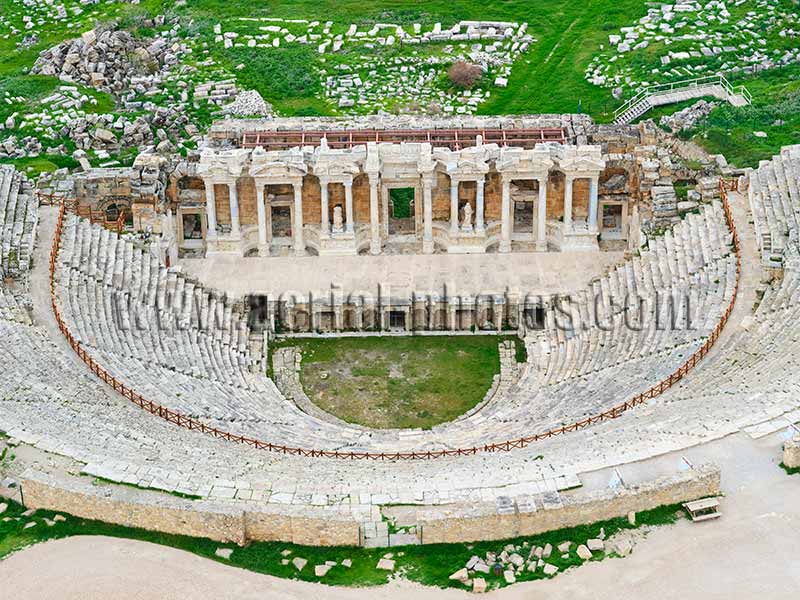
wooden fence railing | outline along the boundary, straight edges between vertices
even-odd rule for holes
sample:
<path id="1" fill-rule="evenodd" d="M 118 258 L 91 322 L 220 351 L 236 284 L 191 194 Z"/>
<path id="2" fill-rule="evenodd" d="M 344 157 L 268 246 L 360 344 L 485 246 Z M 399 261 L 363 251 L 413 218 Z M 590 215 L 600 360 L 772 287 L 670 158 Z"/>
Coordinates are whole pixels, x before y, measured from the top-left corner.
<path id="1" fill-rule="evenodd" d="M 568 425 L 523 437 L 469 448 L 417 451 L 376 452 L 336 451 L 286 446 L 231 433 L 205 424 L 200 421 L 150 401 L 107 372 L 81 345 L 72 334 L 62 318 L 58 307 L 55 280 L 56 265 L 66 206 L 61 204 L 50 257 L 50 280 L 52 308 L 59 328 L 74 351 L 95 375 L 124 397 L 149 413 L 176 425 L 210 435 L 216 438 L 287 455 L 344 459 L 386 460 L 390 461 L 431 459 L 456 456 L 474 455 L 479 453 L 504 452 L 526 447 L 532 443 L 572 432 L 619 417 L 626 412 L 658 396 L 683 379 L 709 352 L 720 336 L 733 310 L 737 296 L 741 271 L 740 243 L 727 196 L 727 191 L 736 189 L 736 182 L 719 181 L 720 192 L 727 223 L 731 232 L 736 261 L 736 276 L 734 289 L 729 303 L 715 328 L 700 348 L 695 351 L 686 362 L 668 377 L 647 390 L 608 410 Z"/>

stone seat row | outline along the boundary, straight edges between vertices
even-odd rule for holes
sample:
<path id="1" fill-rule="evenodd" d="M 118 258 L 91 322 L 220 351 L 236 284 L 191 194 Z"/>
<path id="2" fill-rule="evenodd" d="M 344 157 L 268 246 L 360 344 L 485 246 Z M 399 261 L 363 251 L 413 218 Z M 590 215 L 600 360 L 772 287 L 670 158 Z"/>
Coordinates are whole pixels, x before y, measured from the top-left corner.
<path id="1" fill-rule="evenodd" d="M 539 384 L 556 383 L 675 346 L 706 337 L 717 324 L 733 293 L 736 281 L 735 258 L 729 244 L 730 238 L 719 203 L 707 207 L 699 214 L 692 214 L 664 237 L 651 240 L 650 248 L 596 280 L 567 307 L 570 319 L 564 317 L 564 310 L 548 312 L 547 336 L 538 336 L 542 347 L 536 352 L 540 358 L 537 368 L 544 373 Z M 689 248 L 696 250 L 689 269 L 685 260 Z M 673 243 L 685 239 L 691 240 L 687 245 Z M 671 266 L 682 264 L 687 267 L 682 271 Z"/>
<path id="2" fill-rule="evenodd" d="M 470 420 L 473 424 L 479 421 L 479 428 L 487 432 L 492 421 L 499 424 L 491 429 L 499 433 L 517 433 L 521 436 L 566 424 L 605 411 L 668 377 L 698 349 L 718 323 L 722 313 L 729 303 L 735 287 L 735 257 L 731 255 L 712 263 L 711 267 L 695 276 L 689 286 L 675 291 L 678 298 L 677 325 L 672 328 L 668 306 L 662 306 L 660 328 L 653 313 L 646 313 L 638 319 L 642 324 L 642 329 L 627 327 L 621 314 L 616 317 L 610 329 L 593 326 L 558 343 L 558 337 L 566 335 L 563 330 L 553 327 L 549 329 L 549 339 L 528 340 L 530 367 L 526 376 L 503 398 L 491 402 Z M 685 294 L 689 296 L 690 323 L 688 327 L 679 305 Z M 550 339 L 554 345 L 551 352 Z"/>
<path id="3" fill-rule="evenodd" d="M 783 265 L 787 253 L 791 256 L 798 257 L 798 235 L 800 220 L 800 145 L 785 147 L 769 161 L 761 161 L 758 168 L 750 172 L 747 177 L 748 197 L 755 225 L 757 241 L 764 265 L 768 267 L 779 267 Z"/>
<path id="4" fill-rule="evenodd" d="M 222 501 L 286 506 L 287 513 L 298 506 L 316 506 L 322 515 L 327 505 L 369 516 L 369 503 L 432 503 L 493 501 L 492 493 L 507 494 L 522 488 L 524 482 L 565 471 L 580 472 L 657 455 L 736 429 L 735 416 L 765 418 L 782 409 L 788 398 L 738 395 L 725 402 L 698 402 L 689 395 L 685 401 L 643 407 L 625 418 L 547 441 L 510 453 L 498 453 L 423 462 L 376 463 L 371 461 L 334 461 L 293 457 L 279 457 L 176 428 L 142 412 L 100 387 L 82 365 L 75 366 L 39 329 L 0 319 L 0 346 L 19 350 L 0 353 L 0 387 L 7 392 L 0 397 L 0 427 L 51 451 L 85 461 L 89 473 L 132 484 L 201 495 Z M 36 361 L 25 360 L 31 354 L 41 358 Z"/>
<path id="5" fill-rule="evenodd" d="M 766 295 L 748 326 L 731 337 L 721 349 L 720 359 L 715 361 L 707 368 L 701 369 L 688 380 L 691 385 L 682 385 L 669 397 L 675 400 L 684 400 L 689 397 L 706 399 L 710 402 L 727 402 L 730 394 L 768 396 L 772 394 L 800 397 L 800 308 L 800 303 L 796 303 L 797 289 L 797 276 L 793 274 L 775 283 Z"/>
<path id="6" fill-rule="evenodd" d="M 157 258 L 132 248 L 133 243 L 120 241 L 115 235 L 95 226 L 88 227 L 71 216 L 65 225 L 65 239 L 74 241 L 70 246 L 63 246 L 59 256 L 58 280 L 71 309 L 66 316 L 74 315 L 77 334 L 91 346 L 102 347 L 107 344 L 131 356 L 156 358 L 162 365 L 246 387 L 255 385 L 249 372 L 251 364 L 247 351 L 247 324 L 223 301 L 183 277 L 160 266 Z M 121 261 L 137 258 L 148 272 L 146 284 L 138 285 L 142 277 L 122 278 L 117 286 L 108 285 L 110 270 L 100 271 L 93 267 L 98 261 L 93 252 L 100 254 L 103 247 L 120 248 Z M 104 265 L 116 264 L 120 261 L 112 257 Z M 170 299 L 158 300 L 158 294 L 169 295 Z M 92 234 L 71 236 L 77 230 Z M 88 247 L 87 254 L 74 250 Z M 126 280 L 136 291 L 125 288 Z M 109 245 L 101 242 L 110 239 Z"/>
<path id="7" fill-rule="evenodd" d="M 4 287 L 0 287 L 0 319 L 26 324 L 31 324 L 32 322 L 29 311 L 30 303 L 30 299 L 22 294 L 16 294 Z"/>
<path id="8" fill-rule="evenodd" d="M 70 316 L 75 327 L 73 333 L 83 343 L 91 347 L 108 347 L 124 356 L 154 360 L 176 370 L 189 373 L 196 377 L 202 377 L 224 381 L 231 385 L 249 387 L 253 385 L 249 370 L 249 361 L 237 353 L 226 352 L 225 347 L 194 329 L 174 329 L 168 332 L 151 326 L 138 327 L 134 324 L 124 325 L 111 296 L 103 294 L 105 288 L 90 278 L 73 283 L 65 279 L 61 284 L 68 295 Z M 68 274 L 77 273 L 70 270 Z"/>
<path id="9" fill-rule="evenodd" d="M 706 338 L 716 326 L 725 307 L 730 300 L 735 282 L 735 258 L 727 257 L 714 264 L 712 268 L 702 272 L 691 285 L 682 285 L 671 290 L 669 296 L 661 295 L 656 306 L 655 301 L 633 306 L 623 313 L 618 313 L 604 323 L 594 323 L 585 330 L 565 331 L 557 327 L 549 328 L 547 337 L 539 341 L 541 362 L 535 365 L 541 373 L 540 384 L 546 385 L 589 374 L 696 340 Z"/>
<path id="10" fill-rule="evenodd" d="M 624 310 L 627 303 L 639 298 L 650 298 L 669 290 L 681 282 L 686 282 L 719 259 L 731 255 L 731 238 L 720 203 L 714 203 L 697 214 L 690 214 L 672 230 L 665 231 L 664 235 L 650 240 L 648 248 L 592 283 L 586 294 L 592 303 L 592 316 L 596 302 L 598 318 L 606 318 Z"/>
<path id="11" fill-rule="evenodd" d="M 196 344 L 199 336 L 167 335 L 159 328 L 148 328 L 147 335 L 133 335 L 139 329 L 119 327 L 111 298 L 117 292 L 132 298 L 146 296 L 129 288 L 137 286 L 136 267 L 128 278 L 116 259 L 109 276 L 110 259 L 96 256 L 112 246 L 113 235 L 74 220 L 67 223 L 71 236 L 65 231 L 59 291 L 64 312 L 97 360 L 115 375 L 149 399 L 215 426 L 236 433 L 283 444 L 311 447 L 385 450 L 468 446 L 499 441 L 579 419 L 598 410 L 604 410 L 628 398 L 636 390 L 646 389 L 674 370 L 699 345 L 701 334 L 670 333 L 659 337 L 623 330 L 621 314 L 616 316 L 611 333 L 594 327 L 587 346 L 574 346 L 565 376 L 544 382 L 529 376 L 491 400 L 484 409 L 465 419 L 441 425 L 428 432 L 375 431 L 326 423 L 306 414 L 280 395 L 272 382 L 258 375 L 247 378 L 245 364 L 220 357 L 215 346 Z M 684 277 L 676 267 L 668 280 L 670 290 L 696 289 L 698 312 L 713 323 L 716 307 L 723 302 L 730 269 L 725 231 L 720 231 L 718 205 L 688 219 L 676 231 L 673 244 L 664 243 L 676 265 L 695 243 L 700 247 L 685 268 Z M 158 267 L 159 279 L 149 278 L 146 295 L 151 298 L 163 290 L 165 269 Z M 644 272 L 628 262 L 623 279 L 635 289 Z M 115 243 L 113 252 L 128 262 L 146 254 L 125 249 L 119 254 Z M 198 378 L 197 363 L 208 365 Z M 711 286 L 712 267 L 720 269 Z M 243 378 L 251 385 L 240 385 Z"/>
<path id="12" fill-rule="evenodd" d="M 771 313 L 800 305 L 800 271 L 793 269 L 786 269 L 778 285 L 774 284 L 767 288 L 760 302 L 756 313 L 756 317 L 764 319 Z"/>
<path id="13" fill-rule="evenodd" d="M 38 201 L 34 196 L 30 182 L 11 165 L 0 165 L 0 275 L 16 278 L 28 271 L 32 255 L 38 218 Z"/>
<path id="14" fill-rule="evenodd" d="M 238 312 L 223 298 L 185 277 L 176 269 L 166 269 L 156 256 L 128 239 L 122 239 L 116 234 L 71 216 L 66 223 L 62 240 L 63 263 L 69 262 L 71 266 L 121 292 L 124 299 L 149 304 L 165 314 L 173 314 L 177 325 L 184 326 L 188 323 L 205 328 L 209 334 L 219 337 L 222 342 L 234 346 L 243 353 L 247 347 L 247 329 Z M 164 319 L 160 326 L 165 327 L 170 320 Z"/>

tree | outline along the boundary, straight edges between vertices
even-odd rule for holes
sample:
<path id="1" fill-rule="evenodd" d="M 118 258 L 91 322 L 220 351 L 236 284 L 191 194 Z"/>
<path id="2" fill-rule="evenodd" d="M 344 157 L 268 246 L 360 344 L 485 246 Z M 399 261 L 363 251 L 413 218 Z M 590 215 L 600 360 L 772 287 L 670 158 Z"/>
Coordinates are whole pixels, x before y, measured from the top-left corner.
<path id="1" fill-rule="evenodd" d="M 460 60 L 452 64 L 448 71 L 448 77 L 454 86 L 464 89 L 470 89 L 480 80 L 483 75 L 483 70 L 480 66 Z"/>

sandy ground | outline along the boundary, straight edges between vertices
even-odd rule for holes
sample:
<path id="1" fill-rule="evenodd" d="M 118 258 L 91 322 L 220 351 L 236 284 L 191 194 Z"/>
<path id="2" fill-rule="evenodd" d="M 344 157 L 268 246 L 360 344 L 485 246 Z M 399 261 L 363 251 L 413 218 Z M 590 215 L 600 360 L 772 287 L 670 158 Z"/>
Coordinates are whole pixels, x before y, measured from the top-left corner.
<path id="1" fill-rule="evenodd" d="M 788 477 L 774 465 L 764 465 L 763 477 L 741 479 L 723 502 L 724 517 L 716 521 L 694 524 L 684 521 L 674 526 L 657 528 L 626 559 L 610 559 L 573 569 L 550 580 L 518 584 L 487 595 L 504 600 L 611 599 L 667 599 L 696 600 L 768 598 L 772 600 L 798 598 L 800 580 L 800 476 Z M 20 600 L 84 600 L 118 598 L 137 600 L 200 599 L 314 599 L 399 600 L 467 598 L 467 592 L 426 588 L 400 581 L 383 587 L 363 589 L 337 588 L 255 574 L 169 548 L 136 541 L 101 537 L 75 537 L 34 546 L 0 562 L 0 596 Z"/>

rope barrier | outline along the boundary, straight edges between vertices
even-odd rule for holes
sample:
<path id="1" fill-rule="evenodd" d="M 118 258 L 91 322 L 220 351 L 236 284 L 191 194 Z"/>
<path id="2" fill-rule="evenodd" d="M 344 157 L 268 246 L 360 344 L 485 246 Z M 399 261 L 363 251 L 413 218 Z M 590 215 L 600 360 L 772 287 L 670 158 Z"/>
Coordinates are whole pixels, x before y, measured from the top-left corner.
<path id="1" fill-rule="evenodd" d="M 505 452 L 524 448 L 532 443 L 576 431 L 604 421 L 618 418 L 626 412 L 658 396 L 683 379 L 709 352 L 721 334 L 733 310 L 737 297 L 741 272 L 741 256 L 739 239 L 726 191 L 736 189 L 737 181 L 726 182 L 720 178 L 719 187 L 726 220 L 731 234 L 736 261 L 735 266 L 735 284 L 730 301 L 715 328 L 703 344 L 670 376 L 627 401 L 598 414 L 562 427 L 511 440 L 467 448 L 421 451 L 373 452 L 335 451 L 285 446 L 231 433 L 208 425 L 148 400 L 109 373 L 87 353 L 66 325 L 59 311 L 56 292 L 55 273 L 66 208 L 69 201 L 62 200 L 50 256 L 50 280 L 51 302 L 57 325 L 72 349 L 91 371 L 125 398 L 142 409 L 166 421 L 187 429 L 211 435 L 216 438 L 249 446 L 254 448 L 288 455 L 319 458 L 398 461 L 403 460 L 423 460 L 457 456 L 468 456 L 480 453 Z"/>

